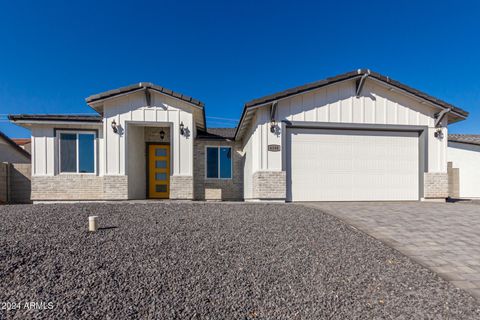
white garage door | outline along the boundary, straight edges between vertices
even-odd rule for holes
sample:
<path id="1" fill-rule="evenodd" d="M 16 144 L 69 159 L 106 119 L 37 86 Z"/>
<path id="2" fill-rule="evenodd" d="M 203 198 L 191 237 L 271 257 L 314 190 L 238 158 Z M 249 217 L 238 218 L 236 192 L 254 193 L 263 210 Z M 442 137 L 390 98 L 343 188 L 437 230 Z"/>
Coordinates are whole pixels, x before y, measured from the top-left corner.
<path id="1" fill-rule="evenodd" d="M 296 129 L 290 128 L 288 132 L 287 139 L 288 150 L 287 157 L 287 200 L 294 201 L 366 201 L 419 200 L 419 140 L 417 132 L 398 132 L 354 130 L 306 129 Z"/>

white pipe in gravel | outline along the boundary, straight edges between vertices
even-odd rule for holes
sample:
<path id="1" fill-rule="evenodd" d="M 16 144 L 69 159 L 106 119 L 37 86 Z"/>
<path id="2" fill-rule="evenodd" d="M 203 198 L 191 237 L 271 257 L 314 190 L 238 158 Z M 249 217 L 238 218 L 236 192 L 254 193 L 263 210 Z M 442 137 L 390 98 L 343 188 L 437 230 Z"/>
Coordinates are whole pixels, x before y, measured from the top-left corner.
<path id="1" fill-rule="evenodd" d="M 89 216 L 88 220 L 89 222 L 89 231 L 92 232 L 96 232 L 98 228 L 97 224 L 97 220 L 98 216 Z"/>

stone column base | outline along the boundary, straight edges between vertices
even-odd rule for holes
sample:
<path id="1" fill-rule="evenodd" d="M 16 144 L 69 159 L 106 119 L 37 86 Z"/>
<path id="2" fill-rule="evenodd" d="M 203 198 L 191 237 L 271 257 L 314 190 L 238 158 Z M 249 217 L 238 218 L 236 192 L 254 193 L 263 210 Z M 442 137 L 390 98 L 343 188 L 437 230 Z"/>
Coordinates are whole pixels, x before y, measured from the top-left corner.
<path id="1" fill-rule="evenodd" d="M 104 199 L 107 200 L 128 200 L 128 175 L 107 175 L 103 177 L 103 181 Z"/>
<path id="2" fill-rule="evenodd" d="M 170 176 L 170 199 L 177 200 L 193 200 L 194 198 L 193 176 Z"/>
<path id="3" fill-rule="evenodd" d="M 444 199 L 448 197 L 448 172 L 429 172 L 424 174 L 424 199 Z"/>
<path id="4" fill-rule="evenodd" d="M 285 201 L 286 197 L 286 171 L 258 171 L 253 174 L 252 185 L 253 183 L 253 189 L 252 200 L 282 201 Z"/>

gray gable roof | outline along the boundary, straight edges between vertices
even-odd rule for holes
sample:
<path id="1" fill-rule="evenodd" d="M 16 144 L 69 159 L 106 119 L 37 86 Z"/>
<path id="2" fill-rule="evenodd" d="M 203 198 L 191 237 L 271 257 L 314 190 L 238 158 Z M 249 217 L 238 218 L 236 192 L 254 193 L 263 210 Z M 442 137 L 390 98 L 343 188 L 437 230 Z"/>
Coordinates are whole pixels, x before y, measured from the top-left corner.
<path id="1" fill-rule="evenodd" d="M 448 134 L 448 141 L 453 142 L 463 143 L 475 145 L 480 145 L 480 134 Z"/>
<path id="2" fill-rule="evenodd" d="M 319 88 L 327 85 L 357 77 L 366 74 L 370 77 L 377 79 L 408 92 L 414 95 L 446 108 L 452 108 L 452 110 L 464 116 L 468 116 L 468 112 L 423 92 L 408 86 L 387 76 L 385 76 L 367 69 L 358 69 L 360 70 L 353 71 L 311 83 L 296 87 L 277 93 L 259 98 L 246 103 L 244 107 L 248 108 L 270 102 L 296 94 Z"/>
<path id="3" fill-rule="evenodd" d="M 204 107 L 204 103 L 196 99 L 186 95 L 174 91 L 161 86 L 159 86 L 149 82 L 141 82 L 136 84 L 130 85 L 96 94 L 90 96 L 85 99 L 88 104 L 96 102 L 96 101 L 116 96 L 122 94 L 128 93 L 144 89 L 152 89 L 162 93 L 179 99 L 190 103 L 199 107 Z"/>
<path id="4" fill-rule="evenodd" d="M 200 139 L 219 140 L 217 139 L 223 140 L 227 139 L 228 140 L 234 140 L 236 128 L 208 128 L 207 131 L 203 131 L 199 130 L 197 133 L 197 138 Z"/>
<path id="5" fill-rule="evenodd" d="M 236 137 L 246 126 L 242 122 L 250 109 L 266 104 L 272 103 L 277 100 L 316 89 L 339 82 L 352 79 L 358 79 L 365 75 L 400 89 L 412 95 L 416 96 L 432 103 L 446 109 L 451 108 L 452 112 L 457 120 L 456 121 L 464 119 L 468 116 L 468 112 L 444 101 L 429 95 L 419 90 L 413 88 L 391 78 L 372 71 L 368 69 L 360 69 L 331 77 L 311 83 L 296 87 L 279 92 L 249 101 L 244 106 L 243 112 L 237 128 Z"/>
<path id="6" fill-rule="evenodd" d="M 29 121 L 52 121 L 52 122 L 56 121 L 77 122 L 84 122 L 101 123 L 103 118 L 99 115 L 76 115 L 54 114 L 20 114 L 16 115 L 8 115 L 9 120 L 14 121 L 20 121 L 24 120 Z"/>

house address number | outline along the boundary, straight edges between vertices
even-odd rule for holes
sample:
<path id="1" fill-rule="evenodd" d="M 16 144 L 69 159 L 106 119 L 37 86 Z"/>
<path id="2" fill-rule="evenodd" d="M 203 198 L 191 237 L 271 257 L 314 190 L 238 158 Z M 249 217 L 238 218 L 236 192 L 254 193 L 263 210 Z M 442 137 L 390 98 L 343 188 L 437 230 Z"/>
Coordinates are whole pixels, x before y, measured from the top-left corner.
<path id="1" fill-rule="evenodd" d="M 281 151 L 281 146 L 277 144 L 272 144 L 268 145 L 268 151 L 274 152 L 278 152 Z"/>

